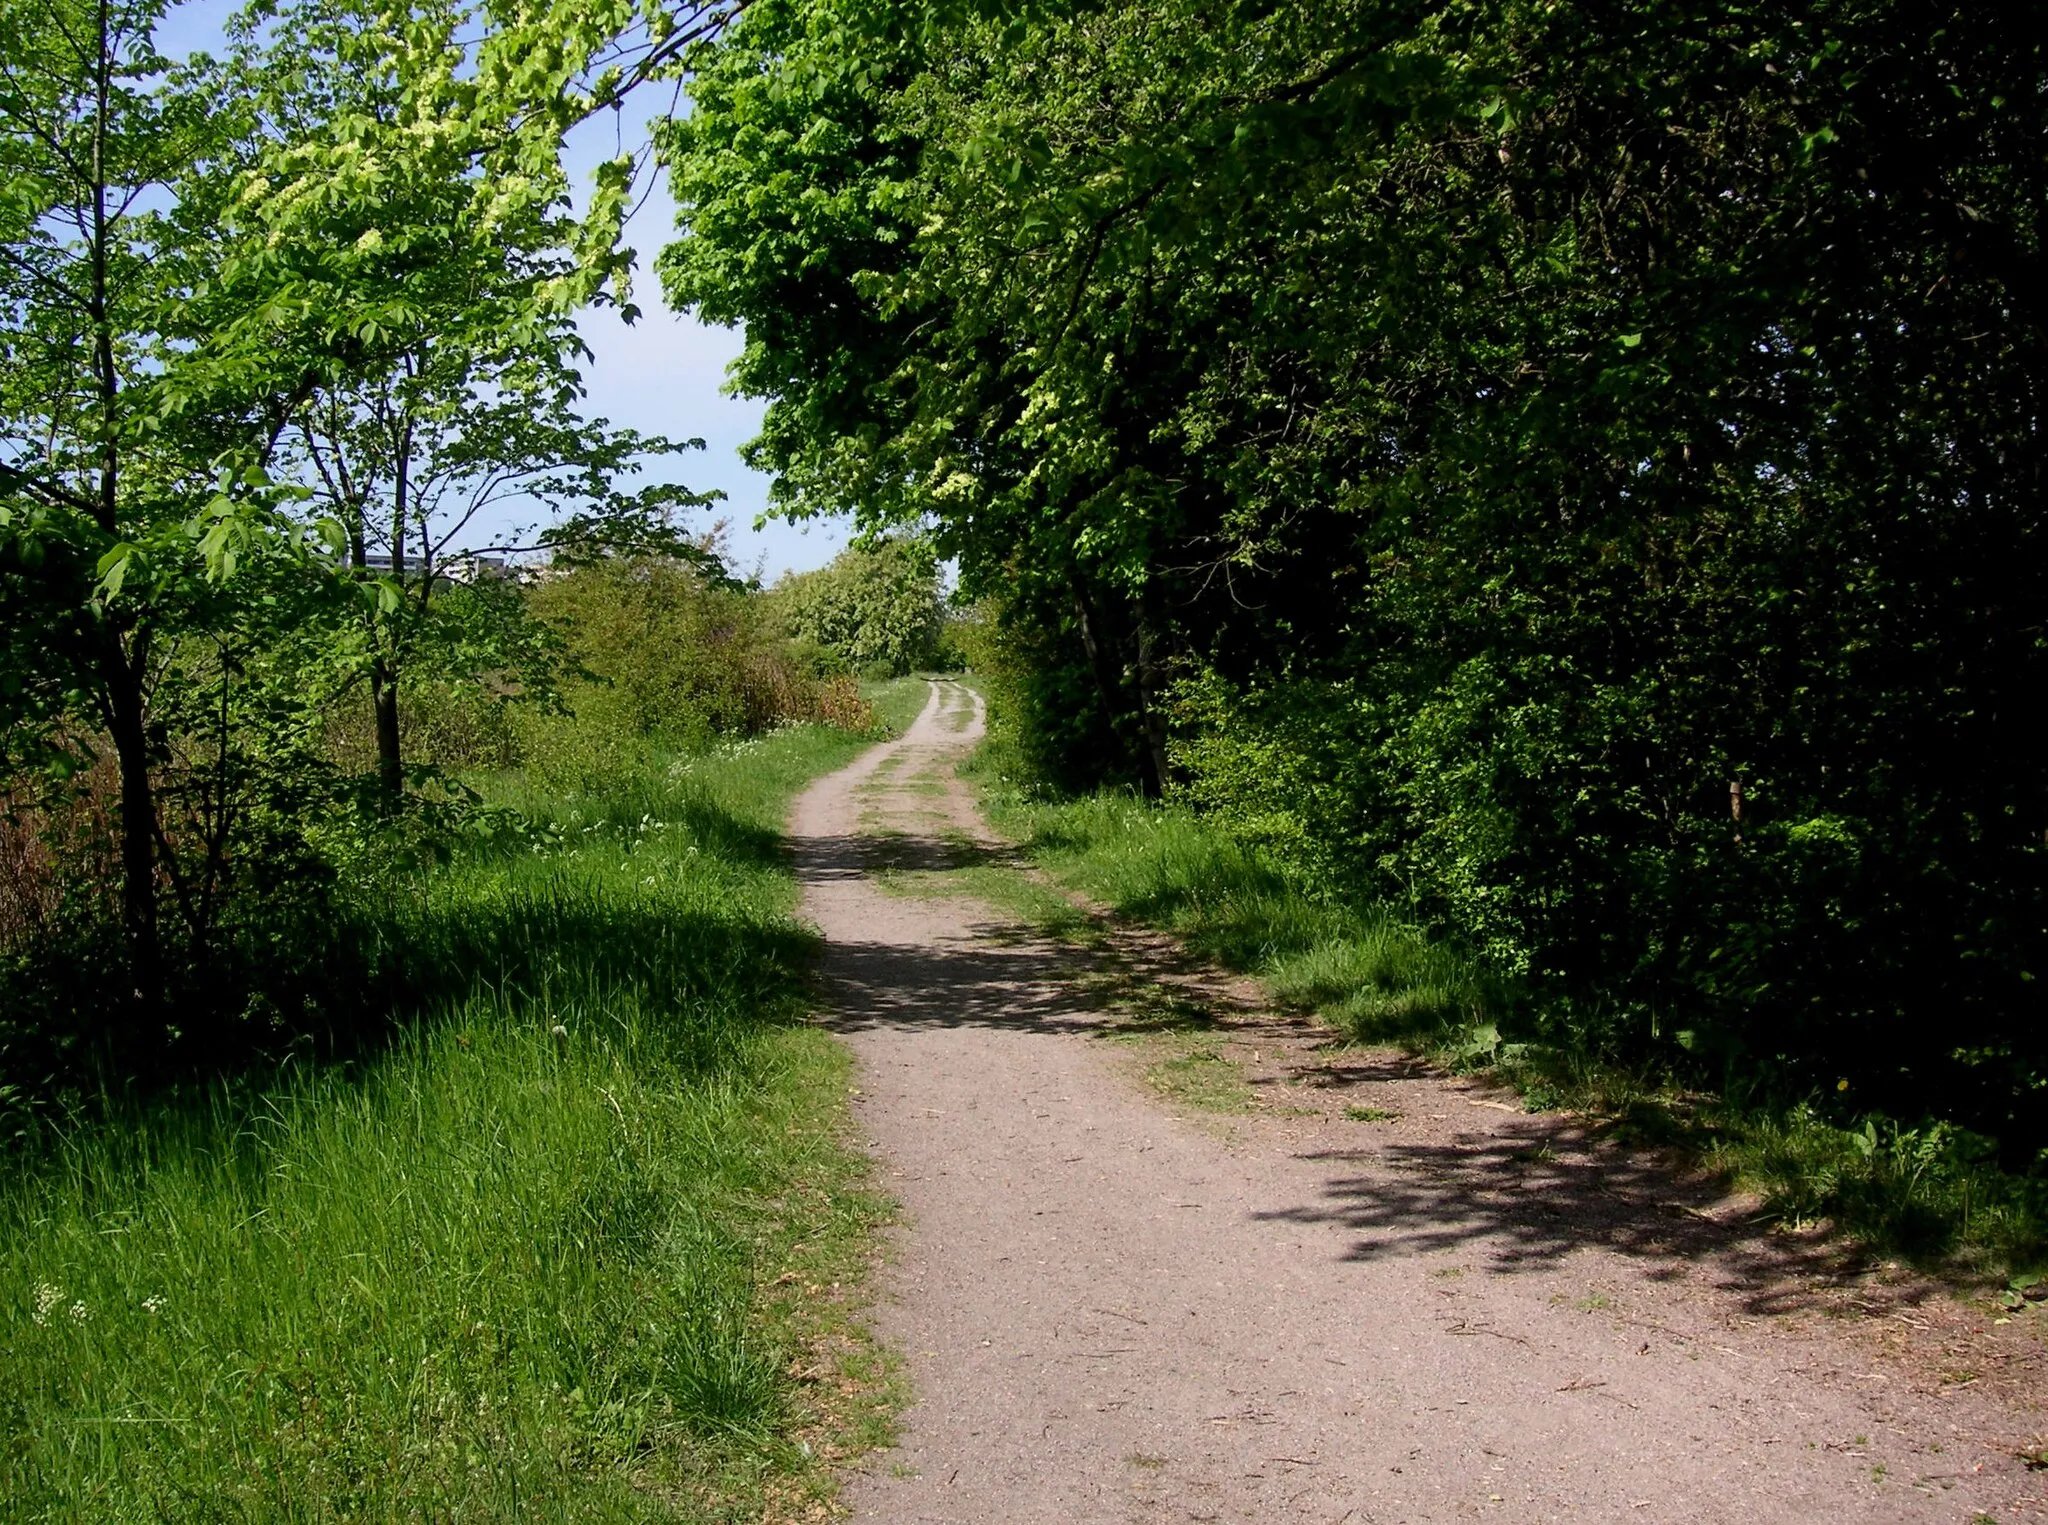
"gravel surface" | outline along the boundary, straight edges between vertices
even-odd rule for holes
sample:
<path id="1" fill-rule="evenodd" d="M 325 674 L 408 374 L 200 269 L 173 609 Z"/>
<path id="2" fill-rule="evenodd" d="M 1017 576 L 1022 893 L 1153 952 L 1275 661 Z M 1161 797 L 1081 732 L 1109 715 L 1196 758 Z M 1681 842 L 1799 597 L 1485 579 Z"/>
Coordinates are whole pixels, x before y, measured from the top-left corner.
<path id="1" fill-rule="evenodd" d="M 952 767 L 980 735 L 981 701 L 962 685 L 940 682 L 912 730 L 807 791 L 792 815 L 807 915 L 823 930 L 833 1015 L 861 1065 L 855 1116 L 904 1215 L 872 1315 L 878 1334 L 904 1356 L 915 1397 L 898 1444 L 847 1476 L 843 1497 L 857 1519 L 895 1522 L 1352 1521 L 2008 1521 L 2039 1516 L 2048 1480 L 2016 1459 L 2043 1422 L 2042 1342 L 1899 1272 L 1744 1223 L 1745 1205 L 1595 1138 L 1574 1118 L 1523 1114 L 1511 1097 L 1262 1010 L 1255 986 L 1188 965 L 1164 939 L 1119 931 L 1107 956 L 1045 941 L 928 875 L 921 893 L 890 892 L 884 870 L 937 870 L 999 852 Z M 1212 1058 L 1241 1078 L 1234 1110 L 1204 1111 L 1145 1081 L 1151 1050 L 1100 979 L 1105 957 L 1135 979 L 1197 995 L 1218 1020 Z"/>

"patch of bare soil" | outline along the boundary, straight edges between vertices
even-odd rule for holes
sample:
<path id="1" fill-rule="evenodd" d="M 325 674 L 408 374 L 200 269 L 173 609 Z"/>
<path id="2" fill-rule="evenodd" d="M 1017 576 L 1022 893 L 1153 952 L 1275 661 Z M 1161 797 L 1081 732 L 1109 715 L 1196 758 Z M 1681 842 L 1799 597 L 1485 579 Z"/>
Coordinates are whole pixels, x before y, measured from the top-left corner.
<path id="1" fill-rule="evenodd" d="M 915 1396 L 900 1443 L 847 1478 L 843 1499 L 858 1518 L 895 1522 L 1616 1520 L 1621 1521 L 2008 1521 L 2047 1515 L 2048 1476 L 2021 1461 L 2048 1428 L 2040 1313 L 1993 1325 L 1994 1312 L 1832 1244 L 1763 1232 L 1740 1202 L 1652 1157 L 1599 1141 L 1575 1118 L 1522 1113 L 1513 1099 L 1389 1051 L 1336 1047 L 1329 1031 L 1267 1011 L 1254 984 L 1199 968 L 1157 935 L 1107 928 L 1093 950 L 1046 940 L 949 884 L 945 873 L 999 852 L 951 767 L 980 734 L 980 701 L 962 686 L 940 683 L 914 729 L 803 795 L 792 819 L 807 912 L 824 931 L 832 1017 L 861 1062 L 856 1116 L 905 1212 L 874 1321 L 905 1359 Z"/>

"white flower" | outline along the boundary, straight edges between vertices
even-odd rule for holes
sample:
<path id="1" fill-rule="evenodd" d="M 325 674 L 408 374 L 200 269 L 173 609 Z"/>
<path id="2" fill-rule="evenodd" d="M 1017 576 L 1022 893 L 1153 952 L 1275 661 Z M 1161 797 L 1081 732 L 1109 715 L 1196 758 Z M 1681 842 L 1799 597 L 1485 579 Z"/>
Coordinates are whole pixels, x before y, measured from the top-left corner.
<path id="1" fill-rule="evenodd" d="M 143 1300 L 142 1306 L 145 1311 L 152 1315 L 157 1313 L 165 1306 L 167 1299 L 159 1294 Z"/>
<path id="2" fill-rule="evenodd" d="M 46 1324 L 48 1315 L 62 1299 L 61 1289 L 46 1283 L 38 1282 L 35 1289 L 34 1322 L 39 1325 Z"/>
<path id="3" fill-rule="evenodd" d="M 74 1301 L 68 1311 L 69 1317 L 76 1322 L 85 1322 L 91 1317 L 90 1310 L 83 1301 Z"/>

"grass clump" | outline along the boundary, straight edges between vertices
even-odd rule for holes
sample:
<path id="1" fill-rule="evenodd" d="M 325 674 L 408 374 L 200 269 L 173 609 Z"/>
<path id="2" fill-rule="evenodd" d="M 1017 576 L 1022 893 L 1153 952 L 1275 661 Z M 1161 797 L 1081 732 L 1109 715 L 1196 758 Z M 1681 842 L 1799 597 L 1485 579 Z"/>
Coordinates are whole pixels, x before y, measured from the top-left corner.
<path id="1" fill-rule="evenodd" d="M 1934 1118 L 1913 1126 L 1873 1115 L 1846 1126 L 1822 1117 L 1809 1102 L 1785 1108 L 1720 1108 L 1705 1119 L 1711 1160 L 1764 1195 L 1768 1211 L 1790 1225 L 1834 1221 L 1880 1248 L 1922 1261 L 1960 1255 L 2030 1283 L 2048 1273 L 2048 1192 L 2043 1182 L 1996 1169 L 1994 1142 Z"/>
<path id="2" fill-rule="evenodd" d="M 799 1023 L 810 936 L 799 926 L 775 831 L 792 789 L 861 744 L 844 733 L 804 727 L 686 759 L 647 755 L 632 787 L 597 797 L 525 798 L 516 779 L 495 790 L 524 804 L 532 827 L 387 887 L 382 934 L 416 976 L 411 1017 L 378 1052 L 161 1100 L 78 1126 L 12 1171 L 0 1199 L 0 1489 L 15 1517 L 125 1520 L 382 1517 L 612 1520 L 757 1518 L 767 1498 L 823 1492 L 831 1436 L 886 1423 L 886 1399 L 822 1398 L 789 1372 L 836 1342 L 850 1372 L 867 1360 L 830 1299 L 794 1293 L 852 1275 L 878 1210 L 838 1132 L 846 1060 L 824 1035 Z"/>
<path id="3" fill-rule="evenodd" d="M 908 729 L 925 707 L 931 692 L 931 686 L 925 679 L 912 676 L 890 680 L 865 682 L 860 687 L 861 696 L 871 708 L 882 731 L 889 736 L 899 736 Z"/>
<path id="4" fill-rule="evenodd" d="M 1344 1114 L 1348 1120 L 1366 1123 L 1390 1122 L 1399 1120 L 1401 1116 L 1399 1112 L 1377 1107 L 1353 1105 L 1345 1107 Z"/>

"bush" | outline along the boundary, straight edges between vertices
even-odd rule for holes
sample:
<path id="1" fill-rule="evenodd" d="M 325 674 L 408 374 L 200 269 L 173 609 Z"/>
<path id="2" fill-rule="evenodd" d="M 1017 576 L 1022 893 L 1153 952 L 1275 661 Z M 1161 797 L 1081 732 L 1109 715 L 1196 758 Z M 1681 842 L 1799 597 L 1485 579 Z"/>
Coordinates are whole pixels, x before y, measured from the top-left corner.
<path id="1" fill-rule="evenodd" d="M 699 569 L 687 563 L 655 560 L 611 560 L 541 579 L 528 594 L 532 610 L 560 636 L 575 674 L 564 688 L 568 703 L 593 723 L 681 749 L 702 745 L 714 736 L 751 736 L 780 723 L 816 719 L 827 702 L 818 681 L 784 647 L 761 599 L 740 588 L 716 585 Z"/>
<path id="2" fill-rule="evenodd" d="M 772 605 L 789 635 L 872 682 L 932 668 L 938 657 L 944 615 L 937 570 L 928 549 L 913 541 L 885 540 L 874 545 L 849 547 L 824 569 L 785 577 L 771 592 Z"/>
<path id="3" fill-rule="evenodd" d="M 376 746 L 368 693 L 333 664 L 290 649 L 250 651 L 236 670 L 260 672 L 266 690 L 239 701 L 230 748 L 218 753 L 174 737 L 156 772 L 166 841 L 182 877 L 164 876 L 162 998 L 141 1011 L 121 958 L 115 832 L 117 790 L 101 737 L 74 737 L 75 760 L 103 759 L 63 780 L 23 775 L 0 789 L 0 1093 L 1 1131 L 35 1130 L 33 1115 L 75 1110 L 96 1093 L 118 1094 L 295 1055 L 348 1053 L 388 1031 L 390 980 L 417 978 L 385 944 L 377 911 L 392 882 L 486 832 L 521 829 L 483 809 L 472 787 L 487 775 L 525 766 L 545 791 L 632 790 L 656 753 L 690 752 L 812 721 L 864 736 L 875 722 L 851 677 L 817 678 L 791 658 L 758 593 L 715 582 L 686 562 L 617 559 L 542 579 L 530 587 L 453 588 L 438 602 L 448 615 L 399 688 L 411 782 L 400 802 L 375 791 Z M 480 667 L 468 627 L 486 619 L 518 633 L 519 672 Z"/>

